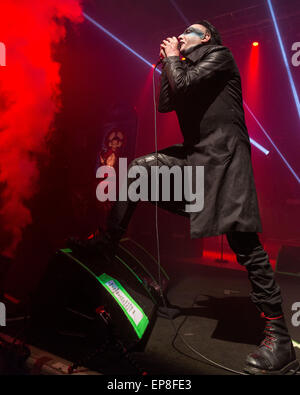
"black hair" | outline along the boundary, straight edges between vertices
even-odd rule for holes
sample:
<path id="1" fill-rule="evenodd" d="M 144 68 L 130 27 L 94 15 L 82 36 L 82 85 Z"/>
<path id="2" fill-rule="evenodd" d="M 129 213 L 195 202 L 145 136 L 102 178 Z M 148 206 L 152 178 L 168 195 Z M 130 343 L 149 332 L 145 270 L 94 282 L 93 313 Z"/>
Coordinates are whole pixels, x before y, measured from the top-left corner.
<path id="1" fill-rule="evenodd" d="M 202 20 L 197 22 L 194 24 L 199 24 L 205 27 L 209 32 L 211 36 L 211 38 L 209 42 L 209 44 L 220 45 L 222 45 L 222 39 L 220 34 L 216 28 L 209 22 L 206 20 Z"/>

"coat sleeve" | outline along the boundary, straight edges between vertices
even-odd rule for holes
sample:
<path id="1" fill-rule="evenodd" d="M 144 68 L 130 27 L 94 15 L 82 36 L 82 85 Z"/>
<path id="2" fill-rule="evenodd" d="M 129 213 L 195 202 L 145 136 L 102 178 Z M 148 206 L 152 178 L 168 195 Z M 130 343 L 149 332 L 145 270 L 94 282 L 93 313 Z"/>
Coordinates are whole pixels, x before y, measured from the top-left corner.
<path id="1" fill-rule="evenodd" d="M 165 65 L 164 68 L 169 84 L 171 90 L 173 95 L 177 96 L 178 94 L 182 95 L 187 94 L 191 91 L 200 87 L 205 81 L 217 79 L 221 74 L 223 79 L 231 76 L 233 58 L 229 50 L 225 47 L 216 47 L 208 53 L 200 60 L 190 67 L 186 68 L 184 62 L 181 61 L 179 57 L 169 57 L 164 60 Z"/>
<path id="2" fill-rule="evenodd" d="M 170 112 L 174 110 L 174 106 L 172 98 L 173 94 L 171 90 L 168 78 L 166 73 L 165 68 L 163 68 L 160 81 L 160 87 L 159 98 L 158 111 L 162 113 L 165 113 Z"/>

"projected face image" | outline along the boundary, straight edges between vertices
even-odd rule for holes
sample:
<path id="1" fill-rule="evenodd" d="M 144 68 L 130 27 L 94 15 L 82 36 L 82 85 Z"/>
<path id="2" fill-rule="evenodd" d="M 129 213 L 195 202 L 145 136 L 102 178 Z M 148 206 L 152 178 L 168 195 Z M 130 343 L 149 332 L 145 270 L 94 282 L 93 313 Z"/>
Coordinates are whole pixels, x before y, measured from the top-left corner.
<path id="1" fill-rule="evenodd" d="M 207 33 L 207 29 L 203 26 L 198 24 L 194 24 L 187 28 L 178 38 L 179 42 L 180 51 L 183 55 L 188 50 L 195 46 L 196 46 L 204 42 L 208 41 L 209 37 Z"/>

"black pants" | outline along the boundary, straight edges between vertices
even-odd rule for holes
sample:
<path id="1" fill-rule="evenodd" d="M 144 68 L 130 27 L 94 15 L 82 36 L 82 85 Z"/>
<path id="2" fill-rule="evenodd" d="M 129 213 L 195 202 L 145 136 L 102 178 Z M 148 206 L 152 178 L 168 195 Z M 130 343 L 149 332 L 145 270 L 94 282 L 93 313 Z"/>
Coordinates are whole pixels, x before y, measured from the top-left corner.
<path id="1" fill-rule="evenodd" d="M 260 311 L 264 312 L 268 316 L 273 316 L 282 314 L 280 289 L 274 278 L 274 273 L 270 264 L 268 256 L 261 244 L 257 233 L 253 232 L 231 232 L 226 234 L 229 245 L 236 255 L 237 261 L 247 269 L 250 282 L 252 287 L 251 298 Z M 157 156 L 153 153 L 136 159 L 130 164 L 129 169 L 133 166 L 144 166 L 149 176 L 151 166 L 178 166 L 182 167 L 188 165 L 185 152 L 179 144 L 160 151 Z M 108 218 L 107 227 L 108 233 L 113 240 L 118 241 L 126 230 L 130 220 L 137 206 L 138 202 L 129 201 L 117 201 L 113 206 Z M 173 212 L 183 213 L 184 202 L 169 201 L 171 202 L 158 202 L 159 206 Z M 128 178 L 128 187 L 133 180 Z"/>

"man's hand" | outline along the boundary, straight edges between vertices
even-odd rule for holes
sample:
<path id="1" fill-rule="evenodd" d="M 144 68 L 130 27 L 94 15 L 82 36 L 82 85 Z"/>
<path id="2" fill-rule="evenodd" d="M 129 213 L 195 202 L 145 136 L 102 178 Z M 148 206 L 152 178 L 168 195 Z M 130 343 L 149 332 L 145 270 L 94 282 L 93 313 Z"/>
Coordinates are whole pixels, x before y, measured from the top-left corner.
<path id="1" fill-rule="evenodd" d="M 172 56 L 180 56 L 179 46 L 179 42 L 177 38 L 175 37 L 171 37 L 173 38 L 168 38 L 162 42 L 162 43 L 160 46 L 160 57 L 162 58 Z"/>

